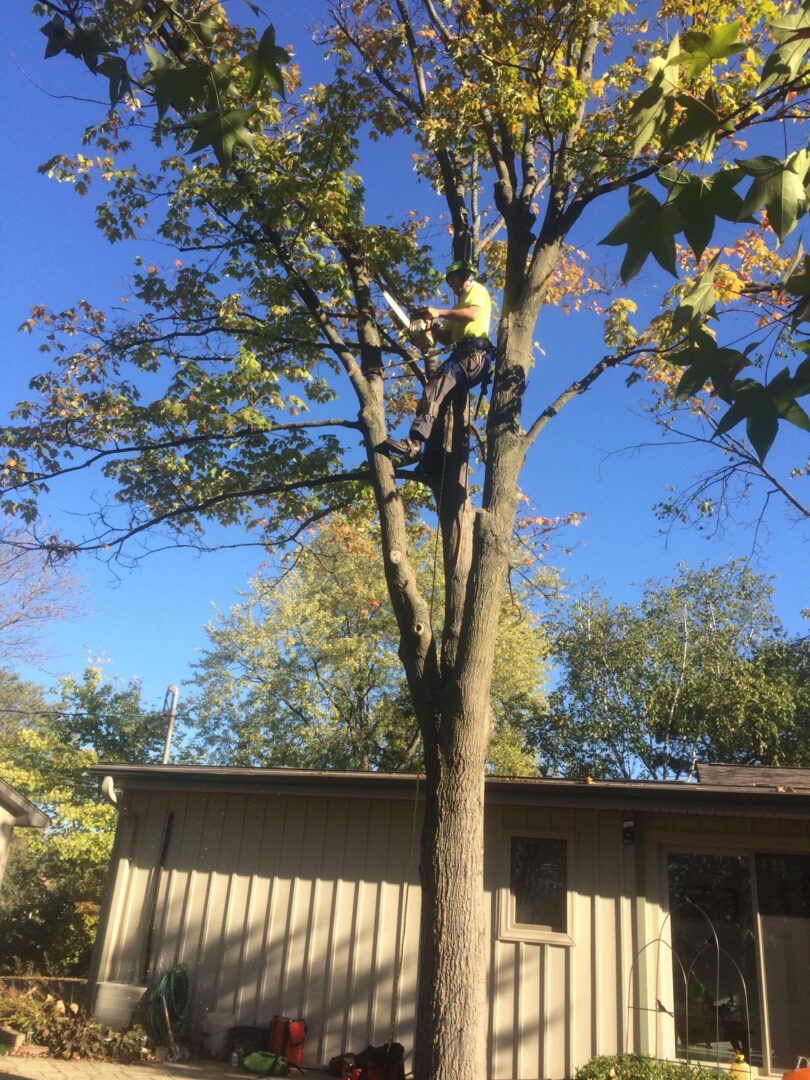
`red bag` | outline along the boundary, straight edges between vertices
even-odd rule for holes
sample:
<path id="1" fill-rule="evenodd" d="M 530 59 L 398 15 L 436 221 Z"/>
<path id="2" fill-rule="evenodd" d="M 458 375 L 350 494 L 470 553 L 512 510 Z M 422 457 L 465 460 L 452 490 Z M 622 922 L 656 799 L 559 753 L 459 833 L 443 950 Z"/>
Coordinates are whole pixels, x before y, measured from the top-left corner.
<path id="1" fill-rule="evenodd" d="M 307 1028 L 305 1020 L 301 1019 L 295 1019 L 274 1015 L 270 1025 L 268 1047 L 268 1051 L 286 1057 L 290 1065 L 297 1066 L 301 1065 Z"/>

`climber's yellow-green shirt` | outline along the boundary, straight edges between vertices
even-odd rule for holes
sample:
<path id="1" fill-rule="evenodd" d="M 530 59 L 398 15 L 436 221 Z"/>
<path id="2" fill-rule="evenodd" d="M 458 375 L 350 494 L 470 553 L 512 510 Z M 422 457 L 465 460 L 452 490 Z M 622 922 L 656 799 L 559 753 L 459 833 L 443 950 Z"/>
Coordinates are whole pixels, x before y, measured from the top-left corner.
<path id="1" fill-rule="evenodd" d="M 491 299 L 485 287 L 478 281 L 470 280 L 465 285 L 458 297 L 454 310 L 476 305 L 479 309 L 477 316 L 469 322 L 463 323 L 448 319 L 446 325 L 450 328 L 450 340 L 454 343 L 462 338 L 473 337 L 488 337 L 490 328 L 491 312 Z"/>

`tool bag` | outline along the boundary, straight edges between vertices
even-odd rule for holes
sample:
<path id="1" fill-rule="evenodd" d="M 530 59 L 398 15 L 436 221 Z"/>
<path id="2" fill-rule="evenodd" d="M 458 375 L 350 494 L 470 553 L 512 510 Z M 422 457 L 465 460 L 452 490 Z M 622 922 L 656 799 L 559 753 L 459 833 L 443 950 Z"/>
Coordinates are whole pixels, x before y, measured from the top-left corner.
<path id="1" fill-rule="evenodd" d="M 395 1042 L 376 1047 L 370 1045 L 362 1052 L 354 1056 L 354 1062 L 348 1061 L 344 1067 L 344 1080 L 405 1080 L 404 1057 L 404 1046 Z M 352 1055 L 346 1055 L 350 1060 Z"/>
<path id="2" fill-rule="evenodd" d="M 272 1053 L 285 1056 L 290 1065 L 301 1066 L 307 1029 L 306 1021 L 302 1019 L 292 1019 L 282 1016 L 274 1015 L 270 1025 L 268 1045 L 268 1050 Z"/>
<path id="3" fill-rule="evenodd" d="M 249 1071 L 260 1076 L 287 1076 L 289 1072 L 288 1060 L 282 1055 L 265 1051 L 256 1051 L 243 1059 L 242 1066 Z"/>

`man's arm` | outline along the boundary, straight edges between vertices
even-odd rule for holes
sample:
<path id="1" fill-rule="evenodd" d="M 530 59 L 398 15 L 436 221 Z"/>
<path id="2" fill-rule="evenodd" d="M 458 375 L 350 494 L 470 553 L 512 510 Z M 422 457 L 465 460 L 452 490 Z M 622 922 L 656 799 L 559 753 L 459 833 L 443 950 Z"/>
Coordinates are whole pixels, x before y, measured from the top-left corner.
<path id="1" fill-rule="evenodd" d="M 432 319 L 442 319 L 456 322 L 467 323 L 475 320 L 479 314 L 481 309 L 479 305 L 471 305 L 461 308 L 454 308 L 448 309 L 444 308 L 428 307 L 425 309 Z"/>

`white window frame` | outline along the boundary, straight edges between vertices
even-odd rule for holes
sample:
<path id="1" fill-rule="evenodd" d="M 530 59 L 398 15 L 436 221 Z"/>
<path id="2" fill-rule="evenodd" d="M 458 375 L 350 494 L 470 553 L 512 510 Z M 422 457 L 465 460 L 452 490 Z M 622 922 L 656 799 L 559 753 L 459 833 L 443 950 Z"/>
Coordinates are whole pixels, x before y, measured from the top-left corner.
<path id="1" fill-rule="evenodd" d="M 500 886 L 498 890 L 498 939 L 503 941 L 545 943 L 570 946 L 575 945 L 574 932 L 573 874 L 574 870 L 574 833 L 567 831 L 505 827 L 502 832 L 500 867 Z M 560 932 L 515 922 L 515 899 L 511 890 L 511 858 L 513 838 L 523 838 L 531 840 L 562 840 L 565 844 L 565 906 L 566 932 Z"/>

